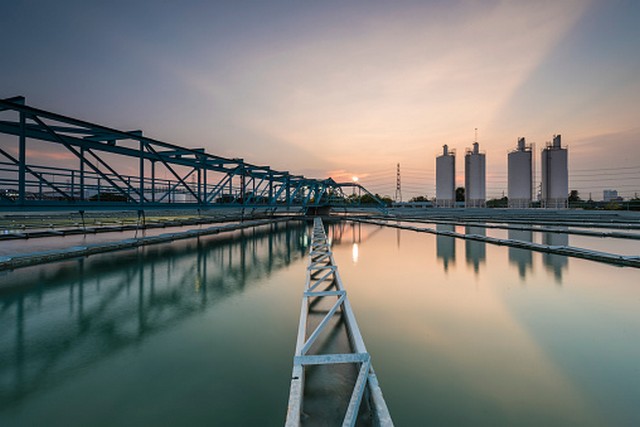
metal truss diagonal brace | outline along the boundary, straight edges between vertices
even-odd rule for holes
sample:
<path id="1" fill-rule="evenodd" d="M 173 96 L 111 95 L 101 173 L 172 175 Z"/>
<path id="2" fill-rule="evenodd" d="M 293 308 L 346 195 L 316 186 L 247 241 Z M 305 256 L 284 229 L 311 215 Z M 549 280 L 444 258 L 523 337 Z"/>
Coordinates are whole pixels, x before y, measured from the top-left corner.
<path id="1" fill-rule="evenodd" d="M 66 199 L 71 200 L 71 197 L 66 193 L 60 189 L 53 183 L 49 181 L 40 174 L 32 170 L 29 166 L 25 164 L 24 167 L 26 172 L 30 173 L 30 174 L 50 187 L 55 191 Z M 14 164 L 18 165 L 22 162 L 20 162 L 4 150 L 0 148 L 0 154 L 4 155 L 8 159 Z M 25 178 L 21 178 L 21 186 L 23 181 L 22 180 Z M 21 190 L 21 195 L 24 191 L 26 190 Z"/>
<path id="2" fill-rule="evenodd" d="M 338 309 L 343 303 L 345 298 L 345 294 L 342 290 L 342 293 L 336 302 L 323 319 L 305 343 L 301 350 L 301 354 L 304 355 L 315 341 L 321 332 L 322 332 Z M 319 296 L 324 296 L 323 294 Z"/>
<path id="3" fill-rule="evenodd" d="M 114 181 L 101 171 L 92 163 L 90 162 L 79 152 L 56 133 L 46 124 L 39 118 L 33 115 L 33 120 L 37 122 L 41 126 L 55 139 L 64 146 L 83 162 L 87 165 L 108 182 L 112 186 L 129 199 L 130 195 L 124 190 L 117 185 Z"/>
<path id="4" fill-rule="evenodd" d="M 159 161 L 163 163 L 163 164 L 182 185 L 191 193 L 196 200 L 200 203 L 202 202 L 199 197 L 183 179 L 169 164 L 152 146 L 147 144 L 147 149 L 150 153 L 154 154 Z M 193 169 L 189 174 L 193 173 Z"/>
<path id="5" fill-rule="evenodd" d="M 170 192 L 164 189 L 177 189 L 190 196 L 178 202 L 189 208 L 222 207 L 237 205 L 256 207 L 265 205 L 273 209 L 349 207 L 361 204 L 349 199 L 343 189 L 355 187 L 353 183 L 339 183 L 332 179 L 315 179 L 272 169 L 268 166 L 250 164 L 239 158 L 227 158 L 208 153 L 203 148 L 189 148 L 147 137 L 140 131 L 124 131 L 93 123 L 27 105 L 23 96 L 0 99 L 0 112 L 15 112 L 17 117 L 3 114 L 0 124 L 0 135 L 18 136 L 17 162 L 10 164 L 4 186 L 17 187 L 18 194 L 0 198 L 0 209 L 9 208 L 27 209 L 44 206 L 57 209 L 77 206 L 75 202 L 82 204 L 84 209 L 98 209 L 117 206 L 111 198 L 85 199 L 85 193 L 104 188 L 119 195 L 118 201 L 147 208 L 176 205 L 175 201 L 166 200 Z M 53 143 L 64 147 L 80 160 L 79 170 L 71 170 L 65 165 L 43 165 L 31 164 L 26 153 L 27 144 Z M 44 183 L 57 193 L 55 199 L 43 194 L 27 193 L 33 183 L 27 180 L 27 174 L 36 177 L 40 189 Z M 71 177 L 71 190 L 64 185 L 42 179 L 49 173 Z M 158 179 L 154 170 L 158 164 L 171 173 L 171 178 Z M 139 166 L 136 174 L 130 175 L 123 173 L 136 160 Z M 80 175 L 80 197 L 77 201 L 74 177 Z M 197 174 L 197 184 L 187 182 L 187 177 Z M 146 176 L 146 162 L 151 162 L 150 178 Z M 125 161 L 120 164 L 112 161 L 111 154 Z M 229 197 L 217 197 L 220 193 L 224 194 L 228 187 Z M 384 204 L 373 196 L 379 209 Z M 157 188 L 162 188 L 162 195 L 156 198 Z M 220 181 L 208 183 L 209 176 Z M 110 185 L 102 187 L 101 181 Z M 363 188 L 362 193 L 370 194 Z"/>

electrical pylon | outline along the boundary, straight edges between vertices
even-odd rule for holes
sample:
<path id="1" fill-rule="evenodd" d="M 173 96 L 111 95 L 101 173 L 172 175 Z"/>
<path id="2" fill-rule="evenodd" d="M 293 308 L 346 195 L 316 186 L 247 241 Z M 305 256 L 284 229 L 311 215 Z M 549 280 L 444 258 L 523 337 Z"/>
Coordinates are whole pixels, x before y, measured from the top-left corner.
<path id="1" fill-rule="evenodd" d="M 396 185 L 395 198 L 395 202 L 400 203 L 402 202 L 401 181 L 400 168 L 400 163 L 397 164 Z"/>

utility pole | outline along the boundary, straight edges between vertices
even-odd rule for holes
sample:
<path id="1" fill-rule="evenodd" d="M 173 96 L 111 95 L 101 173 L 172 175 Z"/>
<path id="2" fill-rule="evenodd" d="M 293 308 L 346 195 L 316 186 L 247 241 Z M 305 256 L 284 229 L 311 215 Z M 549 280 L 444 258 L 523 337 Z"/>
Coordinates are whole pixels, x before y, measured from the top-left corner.
<path id="1" fill-rule="evenodd" d="M 395 198 L 395 202 L 400 203 L 402 202 L 401 181 L 400 170 L 400 163 L 397 163 L 396 185 Z"/>

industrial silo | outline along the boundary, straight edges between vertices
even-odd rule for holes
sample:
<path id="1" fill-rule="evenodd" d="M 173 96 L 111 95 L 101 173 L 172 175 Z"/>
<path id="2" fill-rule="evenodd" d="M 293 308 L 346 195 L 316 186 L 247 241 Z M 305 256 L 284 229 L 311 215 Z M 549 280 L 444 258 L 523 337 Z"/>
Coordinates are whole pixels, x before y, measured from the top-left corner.
<path id="1" fill-rule="evenodd" d="M 486 179 L 485 175 L 486 165 L 486 157 L 484 153 L 480 153 L 478 143 L 474 141 L 472 149 L 467 149 L 465 156 L 465 207 L 486 207 Z"/>
<path id="2" fill-rule="evenodd" d="M 561 147 L 561 135 L 555 135 L 552 141 L 542 152 L 542 171 L 541 206 L 548 208 L 566 208 L 568 205 L 568 154 L 567 149 Z"/>
<path id="3" fill-rule="evenodd" d="M 447 145 L 443 145 L 443 154 L 436 158 L 436 207 L 455 207 L 455 150 L 449 151 Z"/>
<path id="4" fill-rule="evenodd" d="M 511 208 L 529 208 L 532 198 L 532 147 L 525 144 L 525 138 L 518 138 L 517 149 L 508 154 L 508 206 Z"/>

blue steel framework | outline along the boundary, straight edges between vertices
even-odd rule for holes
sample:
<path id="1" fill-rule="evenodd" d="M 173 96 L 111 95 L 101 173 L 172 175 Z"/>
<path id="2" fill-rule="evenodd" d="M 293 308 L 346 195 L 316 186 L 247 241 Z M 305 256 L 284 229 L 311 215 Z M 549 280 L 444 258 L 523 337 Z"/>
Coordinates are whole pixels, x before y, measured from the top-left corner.
<path id="1" fill-rule="evenodd" d="M 359 198 L 350 197 L 345 189 L 351 188 L 351 194 L 369 194 L 380 208 L 384 204 L 359 184 L 351 182 L 339 183 L 330 178 L 319 180 L 248 163 L 241 159 L 231 159 L 210 154 L 201 148 L 187 148 L 142 136 L 142 131 L 122 131 L 27 106 L 23 96 L 0 100 L 0 134 L 18 136 L 17 148 L 11 149 L 5 140 L 0 140 L 0 167 L 0 210 L 56 209 L 123 209 L 245 207 L 260 207 L 313 208 L 329 206 L 353 206 Z M 51 143 L 63 148 L 79 162 L 78 169 L 30 164 L 27 147 L 35 144 Z M 135 171 L 125 175 L 122 168 Z M 169 178 L 159 178 L 160 172 Z"/>

